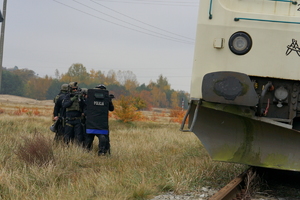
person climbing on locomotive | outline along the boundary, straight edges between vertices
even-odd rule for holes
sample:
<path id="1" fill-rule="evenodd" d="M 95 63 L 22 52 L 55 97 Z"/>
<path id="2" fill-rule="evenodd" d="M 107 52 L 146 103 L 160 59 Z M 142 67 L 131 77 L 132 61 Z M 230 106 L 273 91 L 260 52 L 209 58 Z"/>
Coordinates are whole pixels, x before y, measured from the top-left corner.
<path id="1" fill-rule="evenodd" d="M 55 134 L 54 140 L 57 142 L 59 141 L 63 141 L 64 135 L 64 128 L 65 114 L 65 110 L 62 105 L 62 102 L 68 92 L 68 84 L 62 84 L 61 87 L 61 89 L 58 95 L 54 98 L 54 103 L 53 118 L 55 125 L 53 126 L 55 126 L 54 130 Z"/>
<path id="2" fill-rule="evenodd" d="M 101 84 L 92 89 L 88 90 L 88 95 L 84 112 L 86 117 L 86 127 L 85 142 L 85 146 L 89 151 L 94 147 L 92 147 L 95 135 L 97 136 L 99 141 L 98 146 L 98 155 L 101 156 L 107 155 L 107 153 L 110 154 L 110 140 L 109 136 L 108 117 L 108 112 L 114 110 L 114 106 L 112 102 L 113 95 L 109 95 L 105 85 Z"/>
<path id="3" fill-rule="evenodd" d="M 83 146 L 84 138 L 81 121 L 83 113 L 84 105 L 83 97 L 82 97 L 81 93 L 76 90 L 79 90 L 77 83 L 78 82 L 70 82 L 69 85 L 69 94 L 67 94 L 63 101 L 63 106 L 66 110 L 66 118 L 65 133 L 64 142 L 68 145 L 70 141 L 75 143 L 81 146 Z"/>

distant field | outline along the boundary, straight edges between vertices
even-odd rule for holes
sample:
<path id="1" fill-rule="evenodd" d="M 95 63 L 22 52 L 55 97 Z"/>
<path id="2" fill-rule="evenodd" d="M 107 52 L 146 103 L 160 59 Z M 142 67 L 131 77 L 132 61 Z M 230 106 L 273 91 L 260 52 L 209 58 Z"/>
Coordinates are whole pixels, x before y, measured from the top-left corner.
<path id="1" fill-rule="evenodd" d="M 0 103 L 5 103 L 18 104 L 27 105 L 44 106 L 53 106 L 53 100 L 47 100 L 41 101 L 24 97 L 22 97 L 11 95 L 0 95 Z"/>
<path id="2" fill-rule="evenodd" d="M 44 100 L 42 101 L 28 98 L 11 95 L 0 95 L 0 112 L 3 112 L 8 114 L 12 114 L 18 112 L 25 114 L 29 111 L 29 114 L 31 114 L 30 111 L 34 111 L 35 110 L 39 112 L 38 115 L 45 116 L 53 115 L 52 114 L 54 105 L 53 100 Z M 168 122 L 172 119 L 169 117 L 170 113 L 170 109 L 160 108 L 153 108 L 149 111 L 141 111 L 141 112 L 145 117 L 149 118 L 149 121 Z"/>

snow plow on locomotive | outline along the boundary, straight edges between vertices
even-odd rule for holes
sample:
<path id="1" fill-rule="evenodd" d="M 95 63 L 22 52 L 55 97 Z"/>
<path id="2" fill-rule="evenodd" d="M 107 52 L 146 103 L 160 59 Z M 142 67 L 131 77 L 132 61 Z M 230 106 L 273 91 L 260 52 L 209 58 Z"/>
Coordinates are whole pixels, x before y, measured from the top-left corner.
<path id="1" fill-rule="evenodd" d="M 181 131 L 193 131 L 203 144 L 213 160 L 245 164 L 255 166 L 287 170 L 300 171 L 300 47 L 297 40 L 300 40 L 300 4 L 295 1 L 283 0 L 200 0 L 199 11 L 189 105 L 188 110 L 181 125 Z M 184 125 L 188 118 L 188 128 Z"/>

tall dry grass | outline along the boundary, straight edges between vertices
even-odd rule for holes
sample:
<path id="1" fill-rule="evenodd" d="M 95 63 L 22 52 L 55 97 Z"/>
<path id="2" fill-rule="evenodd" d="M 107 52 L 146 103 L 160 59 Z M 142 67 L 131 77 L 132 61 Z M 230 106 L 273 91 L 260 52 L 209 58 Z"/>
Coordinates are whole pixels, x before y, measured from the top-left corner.
<path id="1" fill-rule="evenodd" d="M 97 157 L 97 146 L 98 142 L 95 138 L 93 151 L 88 152 L 76 146 L 67 146 L 53 143 L 54 133 L 49 130 L 51 123 L 51 117 L 21 115 L 17 116 L 6 115 L 5 113 L 0 115 L 1 138 L 0 143 L 0 199 L 65 199 L 99 199 L 104 200 L 149 199 L 157 194 L 169 191 L 180 193 L 199 189 L 204 186 L 220 187 L 243 170 L 245 166 L 212 161 L 199 141 L 193 133 L 184 133 L 179 131 L 179 124 L 170 123 L 146 122 L 128 123 L 122 123 L 115 120 L 110 122 L 111 137 L 111 156 Z M 39 151 L 41 147 L 33 145 L 40 140 L 46 147 L 51 156 L 44 160 L 44 153 L 38 154 L 37 159 L 43 158 L 38 162 L 27 162 L 20 153 L 20 149 L 27 148 L 29 143 L 32 151 Z"/>

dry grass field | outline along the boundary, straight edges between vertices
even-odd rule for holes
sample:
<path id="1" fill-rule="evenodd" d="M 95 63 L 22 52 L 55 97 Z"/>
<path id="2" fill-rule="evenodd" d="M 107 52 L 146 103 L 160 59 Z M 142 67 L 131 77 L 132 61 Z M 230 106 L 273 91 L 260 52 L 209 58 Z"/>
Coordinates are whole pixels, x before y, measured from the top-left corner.
<path id="1" fill-rule="evenodd" d="M 193 133 L 179 132 L 179 123 L 171 123 L 166 114 L 154 116 L 161 119 L 154 121 L 144 121 L 125 123 L 110 119 L 110 134 L 112 151 L 110 156 L 97 157 L 97 140 L 94 141 L 94 148 L 90 153 L 74 145 L 67 146 L 53 142 L 54 134 L 48 129 L 52 122 L 53 101 L 39 101 L 14 96 L 0 95 L 0 125 L 1 129 L 0 152 L 0 199 L 57 199 L 124 200 L 134 199 L 138 200 L 150 199 L 156 195 L 170 191 L 180 194 L 189 191 L 198 191 L 202 187 L 220 188 L 232 178 L 243 170 L 245 166 L 212 161 L 200 142 Z"/>

